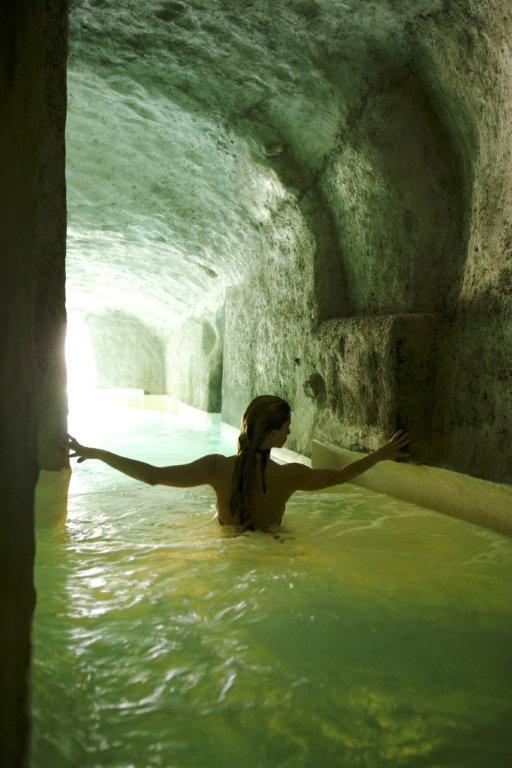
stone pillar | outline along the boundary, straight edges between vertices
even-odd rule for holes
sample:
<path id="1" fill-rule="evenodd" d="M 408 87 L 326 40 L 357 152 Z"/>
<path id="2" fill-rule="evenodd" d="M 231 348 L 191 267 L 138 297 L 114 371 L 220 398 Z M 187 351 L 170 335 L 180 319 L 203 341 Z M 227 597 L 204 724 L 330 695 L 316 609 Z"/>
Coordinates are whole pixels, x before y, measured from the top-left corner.
<path id="1" fill-rule="evenodd" d="M 41 340 L 44 335 L 48 349 L 55 348 L 54 330 L 49 327 L 39 334 L 41 297 L 44 293 L 62 320 L 64 288 L 63 279 L 64 245 L 61 233 L 58 247 L 49 247 L 45 264 L 47 288 L 41 293 L 39 278 L 41 228 L 39 222 L 46 212 L 42 203 L 39 171 L 45 147 L 44 128 L 47 119 L 45 78 L 55 77 L 55 70 L 45 72 L 45 59 L 51 24 L 57 19 L 65 23 L 65 3 L 61 0 L 13 0 L 0 8 L 0 94 L 2 118 L 0 122 L 0 196 L 2 203 L 0 227 L 0 551 L 0 766 L 8 768 L 28 765 L 29 709 L 28 680 L 30 665 L 30 632 L 35 599 L 33 580 L 34 543 L 34 489 L 37 477 L 37 443 L 39 392 L 38 359 L 49 371 L 51 363 Z M 64 156 L 62 148 L 53 159 L 49 158 L 45 173 L 61 176 Z M 62 194 L 56 207 L 66 222 Z M 65 52 L 62 48 L 57 56 L 62 73 Z M 62 121 L 62 108 L 56 122 Z"/>
<path id="2" fill-rule="evenodd" d="M 67 430 L 67 404 L 64 348 L 66 325 L 65 294 L 66 214 L 65 148 L 67 35 L 67 0 L 52 0 L 45 3 L 44 34 L 44 63 L 40 142 L 38 199 L 37 238 L 39 262 L 38 266 L 34 329 L 38 369 L 39 403 L 38 462 L 40 468 L 56 471 L 69 466 L 69 461 L 64 459 L 58 447 L 60 438 Z"/>

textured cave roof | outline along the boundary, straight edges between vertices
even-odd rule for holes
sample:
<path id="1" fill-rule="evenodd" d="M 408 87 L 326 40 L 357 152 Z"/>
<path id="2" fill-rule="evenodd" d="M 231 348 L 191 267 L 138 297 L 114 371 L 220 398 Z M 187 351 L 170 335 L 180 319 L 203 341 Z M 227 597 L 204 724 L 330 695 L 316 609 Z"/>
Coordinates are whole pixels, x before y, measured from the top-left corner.
<path id="1" fill-rule="evenodd" d="M 225 287 L 240 280 L 264 247 L 263 230 L 283 201 L 296 199 L 307 190 L 367 98 L 408 57 L 408 24 L 418 15 L 437 11 L 441 0 L 288 0 L 281 2 L 254 0 L 75 0 L 71 6 L 68 82 L 67 163 L 68 195 L 68 308 L 92 312 L 114 309 L 134 314 L 164 334 L 183 318 L 220 305 Z"/>

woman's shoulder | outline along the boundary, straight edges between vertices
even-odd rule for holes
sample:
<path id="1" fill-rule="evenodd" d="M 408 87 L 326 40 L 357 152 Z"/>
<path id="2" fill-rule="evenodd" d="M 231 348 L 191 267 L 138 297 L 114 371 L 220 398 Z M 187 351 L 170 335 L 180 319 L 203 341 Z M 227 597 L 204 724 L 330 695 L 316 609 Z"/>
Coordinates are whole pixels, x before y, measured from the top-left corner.
<path id="1" fill-rule="evenodd" d="M 216 473 L 221 476 L 225 476 L 227 474 L 232 473 L 236 459 L 236 455 L 227 456 L 220 454 L 216 454 L 216 462 L 215 460 L 216 468 Z"/>
<path id="2" fill-rule="evenodd" d="M 236 455 L 233 455 L 227 456 L 223 454 L 216 454 L 217 461 L 224 464 L 234 464 L 234 463 L 236 459 Z"/>

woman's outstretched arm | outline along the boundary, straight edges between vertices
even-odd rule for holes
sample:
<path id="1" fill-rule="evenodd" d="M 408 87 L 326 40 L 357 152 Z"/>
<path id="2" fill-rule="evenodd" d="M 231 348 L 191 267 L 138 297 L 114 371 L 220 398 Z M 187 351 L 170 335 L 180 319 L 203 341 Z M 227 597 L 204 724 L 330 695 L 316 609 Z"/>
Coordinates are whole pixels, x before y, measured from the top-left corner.
<path id="1" fill-rule="evenodd" d="M 403 450 L 410 443 L 409 434 L 399 430 L 388 443 L 361 459 L 351 463 L 342 469 L 337 470 L 331 469 L 312 469 L 301 464 L 289 464 L 290 483 L 294 491 L 296 490 L 315 491 L 347 482 L 371 468 L 378 462 L 391 459 L 408 457 L 408 453 Z"/>
<path id="2" fill-rule="evenodd" d="M 206 484 L 211 484 L 214 480 L 217 455 L 208 455 L 188 464 L 163 467 L 159 467 L 143 462 L 132 459 L 101 449 L 80 445 L 76 439 L 69 435 L 61 444 L 62 449 L 71 450 L 70 457 L 77 457 L 79 463 L 89 459 L 98 459 L 117 470 L 133 478 L 151 485 L 161 484 L 177 487 L 191 487 Z"/>

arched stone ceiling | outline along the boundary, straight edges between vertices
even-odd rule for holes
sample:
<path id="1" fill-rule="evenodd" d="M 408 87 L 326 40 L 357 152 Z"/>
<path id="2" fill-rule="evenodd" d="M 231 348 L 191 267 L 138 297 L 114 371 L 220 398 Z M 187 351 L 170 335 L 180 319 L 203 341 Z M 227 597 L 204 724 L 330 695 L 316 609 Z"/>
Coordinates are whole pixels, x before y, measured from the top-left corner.
<path id="1" fill-rule="evenodd" d="M 284 0 L 280 2 L 253 0 L 73 0 L 71 9 L 68 84 L 67 165 L 68 193 L 68 308 L 85 311 L 122 310 L 135 315 L 164 334 L 184 317 L 219 305 L 226 286 L 241 280 L 246 269 L 258 259 L 263 243 L 261 233 L 279 206 L 307 190 L 368 96 L 407 59 L 407 25 L 418 15 L 438 11 L 441 0 Z"/>

